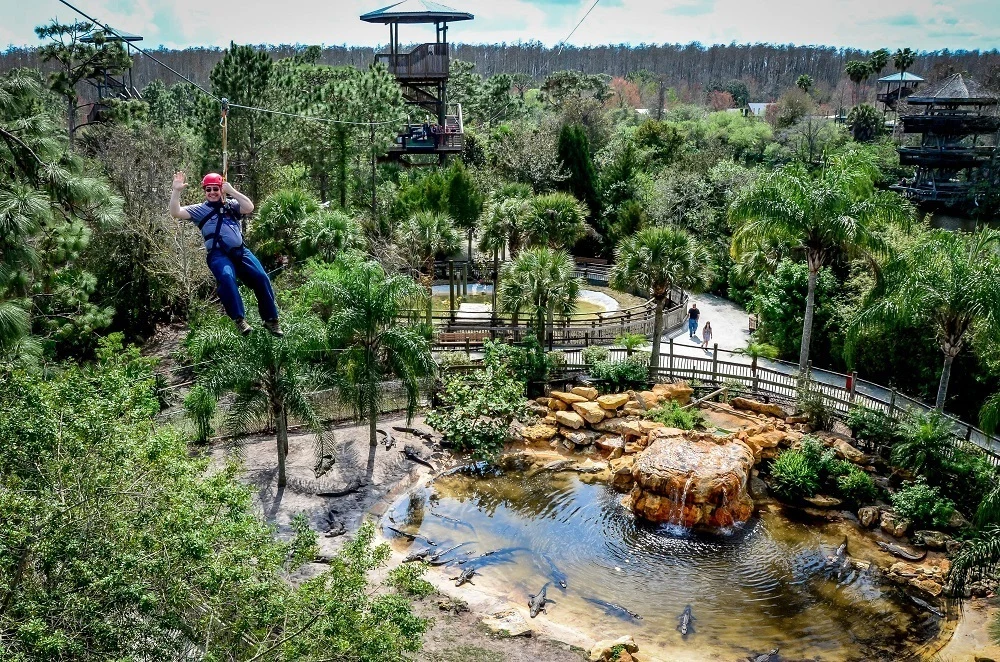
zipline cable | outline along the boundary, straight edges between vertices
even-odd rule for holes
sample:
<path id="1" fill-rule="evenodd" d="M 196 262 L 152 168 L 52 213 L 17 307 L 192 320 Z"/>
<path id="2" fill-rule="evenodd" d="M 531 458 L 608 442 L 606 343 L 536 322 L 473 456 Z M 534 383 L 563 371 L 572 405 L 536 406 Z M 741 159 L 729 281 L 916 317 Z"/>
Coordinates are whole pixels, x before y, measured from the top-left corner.
<path id="1" fill-rule="evenodd" d="M 556 55 L 560 54 L 565 44 L 582 24 L 600 1 L 601 0 L 595 0 L 591 6 L 580 20 L 566 38 L 563 39 L 559 44 L 559 49 Z"/>

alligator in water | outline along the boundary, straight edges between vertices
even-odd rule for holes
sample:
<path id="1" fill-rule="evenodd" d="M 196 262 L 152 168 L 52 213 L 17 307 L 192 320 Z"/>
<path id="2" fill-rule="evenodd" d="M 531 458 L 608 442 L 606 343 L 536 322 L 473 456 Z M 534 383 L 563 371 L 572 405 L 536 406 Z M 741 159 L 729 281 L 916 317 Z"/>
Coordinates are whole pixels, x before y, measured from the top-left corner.
<path id="1" fill-rule="evenodd" d="M 478 574 L 474 567 L 467 567 L 459 576 L 450 578 L 450 579 L 455 581 L 455 586 L 457 587 L 462 585 L 465 583 L 473 584 L 472 577 Z"/>
<path id="2" fill-rule="evenodd" d="M 595 598 L 584 597 L 584 600 L 601 607 L 608 613 L 616 616 L 620 618 L 628 618 L 638 620 L 643 620 L 640 615 L 616 603 L 610 602 Z"/>
<path id="3" fill-rule="evenodd" d="M 547 613 L 546 604 L 555 602 L 547 598 L 546 593 L 549 582 L 546 582 L 538 593 L 530 595 L 528 603 L 530 617 L 534 618 L 541 612 Z"/>
<path id="4" fill-rule="evenodd" d="M 542 554 L 542 557 L 549 566 L 552 581 L 564 591 L 567 587 L 567 576 L 558 568 L 547 554 Z"/>
<path id="5" fill-rule="evenodd" d="M 424 540 L 429 546 L 437 546 L 437 543 L 422 535 L 408 533 L 391 526 L 386 526 L 386 528 L 394 533 L 411 541 L 418 540 L 416 539 Z"/>
<path id="6" fill-rule="evenodd" d="M 436 472 L 436 468 L 428 461 L 419 456 L 418 454 L 408 447 L 407 447 L 399 451 L 408 459 L 414 462 L 428 467 L 432 472 Z"/>
<path id="7" fill-rule="evenodd" d="M 917 552 L 893 543 L 886 543 L 879 540 L 877 543 L 879 547 L 885 551 L 910 561 L 921 561 L 926 555 L 926 551 Z"/>
<path id="8" fill-rule="evenodd" d="M 458 563 L 463 564 L 472 561 L 479 561 L 489 557 L 493 557 L 488 561 L 478 564 L 479 566 L 489 563 L 506 563 L 511 561 L 510 555 L 517 551 L 531 551 L 525 547 L 510 547 L 505 548 L 490 550 L 470 559 L 466 559 Z"/>
<path id="9" fill-rule="evenodd" d="M 447 562 L 442 560 L 443 557 L 456 549 L 465 545 L 471 544 L 471 542 L 464 542 L 455 545 L 449 548 L 427 557 L 426 560 L 431 565 L 442 565 Z"/>
<path id="10" fill-rule="evenodd" d="M 779 649 L 775 648 L 769 652 L 755 657 L 751 657 L 747 658 L 751 662 L 773 662 L 773 659 L 779 654 Z"/>
<path id="11" fill-rule="evenodd" d="M 939 617 L 944 617 L 944 613 L 940 610 L 922 599 L 904 592 L 904 593 L 909 600 L 919 607 Z"/>
<path id="12" fill-rule="evenodd" d="M 686 637 L 690 633 L 694 633 L 693 622 L 695 619 L 692 612 L 691 606 L 687 605 L 682 613 L 678 618 L 678 625 L 676 629 L 681 633 L 682 637 Z"/>
<path id="13" fill-rule="evenodd" d="M 474 527 L 470 524 L 461 520 L 447 516 L 431 511 L 429 511 L 429 514 L 444 521 L 455 525 L 467 528 L 471 531 L 475 531 Z"/>

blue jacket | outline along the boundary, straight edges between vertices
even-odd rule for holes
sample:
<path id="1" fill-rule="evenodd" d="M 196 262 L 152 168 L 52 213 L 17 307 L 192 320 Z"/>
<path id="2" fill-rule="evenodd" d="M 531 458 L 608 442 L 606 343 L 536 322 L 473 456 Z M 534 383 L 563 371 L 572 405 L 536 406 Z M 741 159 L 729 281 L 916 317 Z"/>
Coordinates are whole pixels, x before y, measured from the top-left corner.
<path id="1" fill-rule="evenodd" d="M 235 249 L 243 245 L 243 239 L 240 222 L 242 215 L 239 210 L 239 203 L 235 200 L 228 200 L 220 213 L 202 225 L 202 221 L 208 217 L 219 208 L 223 207 L 223 203 L 217 203 L 203 202 L 199 204 L 183 207 L 189 214 L 193 223 L 197 226 L 201 225 L 200 230 L 204 239 L 206 252 L 215 248 L 213 241 L 218 223 L 223 223 L 218 236 L 223 249 Z"/>

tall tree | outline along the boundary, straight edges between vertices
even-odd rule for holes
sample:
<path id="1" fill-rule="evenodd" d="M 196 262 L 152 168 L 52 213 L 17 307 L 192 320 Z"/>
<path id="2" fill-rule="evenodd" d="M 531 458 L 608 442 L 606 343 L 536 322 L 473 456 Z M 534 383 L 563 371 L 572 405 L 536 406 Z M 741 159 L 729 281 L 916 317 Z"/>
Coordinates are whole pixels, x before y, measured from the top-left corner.
<path id="1" fill-rule="evenodd" d="M 428 326 L 432 321 L 432 288 L 434 277 L 434 260 L 439 253 L 448 254 L 455 252 L 459 246 L 459 238 L 453 222 L 447 215 L 435 212 L 421 211 L 407 218 L 396 230 L 396 241 L 402 252 L 407 256 L 411 266 L 423 274 L 428 296 L 426 319 Z"/>
<path id="2" fill-rule="evenodd" d="M 888 223 L 907 223 L 913 214 L 909 205 L 895 193 L 875 190 L 873 181 L 879 172 L 871 152 L 858 150 L 835 156 L 819 176 L 813 178 L 803 166 L 790 166 L 760 177 L 753 186 L 740 194 L 729 207 L 729 219 L 735 226 L 731 251 L 735 260 L 759 246 L 789 244 L 805 255 L 810 270 L 799 362 L 799 370 L 805 373 L 808 363 L 815 304 L 816 283 L 820 269 L 840 252 L 885 255 L 889 250 L 879 231 Z"/>
<path id="3" fill-rule="evenodd" d="M 868 61 L 860 60 L 853 60 L 846 63 L 845 68 L 845 72 L 855 85 L 853 99 L 853 104 L 857 104 L 861 85 L 872 73 L 871 65 Z"/>
<path id="4" fill-rule="evenodd" d="M 420 381 L 433 373 L 433 361 L 429 343 L 418 328 L 401 322 L 403 311 L 411 309 L 421 296 L 420 287 L 410 278 L 400 275 L 388 275 L 379 263 L 373 261 L 355 262 L 343 269 L 330 291 L 330 304 L 333 312 L 329 320 L 329 335 L 332 346 L 338 349 L 337 364 L 341 397 L 353 406 L 358 417 L 369 422 L 370 446 L 376 447 L 377 418 L 385 397 L 386 382 L 393 379 L 401 380 L 407 394 L 407 418 L 411 418 L 419 400 Z"/>
<path id="5" fill-rule="evenodd" d="M 282 488 L 286 483 L 286 458 L 288 451 L 288 416 L 294 416 L 307 423 L 317 436 L 317 446 L 323 449 L 326 433 L 307 394 L 310 390 L 333 384 L 333 375 L 318 365 L 319 354 L 327 349 L 325 331 L 320 320 L 312 316 L 291 314 L 283 317 L 284 337 L 278 338 L 260 331 L 242 337 L 233 325 L 227 322 L 209 323 L 195 330 L 190 344 L 194 363 L 203 363 L 197 381 L 217 398 L 226 394 L 235 395 L 226 415 L 227 424 L 240 435 L 274 424 L 278 463 L 277 485 Z"/>
<path id="6" fill-rule="evenodd" d="M 57 63 L 57 69 L 49 75 L 49 83 L 54 92 L 65 99 L 67 106 L 67 120 L 69 141 L 72 148 L 77 126 L 77 114 L 81 107 L 78 103 L 77 84 L 84 80 L 107 72 L 114 76 L 131 67 L 131 59 L 119 43 L 107 40 L 108 35 L 88 22 L 77 22 L 62 24 L 54 19 L 50 24 L 34 28 L 38 38 L 49 41 L 38 50 L 43 61 L 53 61 Z"/>
<path id="7" fill-rule="evenodd" d="M 885 332 L 902 323 L 924 322 L 933 325 L 943 354 L 943 362 L 935 406 L 939 410 L 945 406 L 953 361 L 962 349 L 968 337 L 977 326 L 987 329 L 1000 327 L 1000 232 L 983 228 L 971 234 L 941 230 L 928 231 L 907 251 L 889 262 L 879 273 L 879 279 L 849 330 L 848 340 L 854 345 L 867 333 L 879 331 Z"/>
<path id="8" fill-rule="evenodd" d="M 801 74 L 796 80 L 796 86 L 804 92 L 808 94 L 814 85 L 814 81 L 812 77 L 806 74 Z"/>
<path id="9" fill-rule="evenodd" d="M 272 81 L 274 63 L 266 50 L 256 50 L 250 45 L 237 45 L 233 41 L 210 74 L 212 92 L 218 97 L 227 98 L 230 102 L 253 107 L 260 107 L 265 104 Z M 265 148 L 273 121 L 272 116 L 256 111 L 233 108 L 228 113 L 228 149 L 231 155 L 230 165 L 237 176 L 229 179 L 247 182 L 242 186 L 253 200 L 259 200 L 262 190 Z M 207 119 L 209 155 L 221 154 L 221 136 L 217 127 L 219 114 Z M 206 165 L 210 169 L 221 168 L 221 157 L 216 161 L 213 156 Z"/>
<path id="10" fill-rule="evenodd" d="M 870 69 L 875 76 L 878 77 L 887 65 L 890 55 L 889 50 L 882 48 L 871 53 L 869 60 Z"/>
<path id="11" fill-rule="evenodd" d="M 456 160 L 450 169 L 446 197 L 448 211 L 456 226 L 467 231 L 468 247 L 467 257 L 471 261 L 473 257 L 472 241 L 477 222 L 483 209 L 483 197 L 471 175 L 461 160 Z"/>
<path id="12" fill-rule="evenodd" d="M 500 277 L 498 304 L 502 312 L 516 316 L 522 310 L 530 311 L 539 344 L 544 345 L 547 326 L 551 337 L 554 314 L 567 315 L 573 312 L 582 282 L 574 273 L 575 265 L 567 252 L 546 247 L 535 247 L 521 252 L 513 262 L 505 264 Z"/>
<path id="13" fill-rule="evenodd" d="M 636 289 L 643 291 L 655 301 L 655 311 L 650 364 L 650 379 L 654 378 L 659 362 L 661 338 L 663 333 L 663 312 L 673 286 L 687 289 L 704 287 L 711 281 L 713 269 L 708 251 L 684 231 L 670 227 L 651 227 L 623 240 L 616 249 L 616 259 L 611 274 L 611 287 L 626 292 Z"/>
<path id="14" fill-rule="evenodd" d="M 907 47 L 907 48 L 898 49 L 893 56 L 893 61 L 894 65 L 901 75 L 911 68 L 917 54 Z"/>
<path id="15" fill-rule="evenodd" d="M 569 177 L 560 186 L 586 204 L 589 210 L 589 219 L 600 219 L 600 195 L 598 189 L 598 177 L 592 159 L 588 137 L 581 125 L 563 125 L 559 135 L 558 146 L 559 157 Z"/>
<path id="16" fill-rule="evenodd" d="M 532 246 L 546 245 L 554 249 L 572 249 L 573 245 L 586 233 L 586 208 L 572 195 L 565 193 L 553 193 L 537 196 L 531 200 L 533 213 L 524 219 L 524 233 L 527 243 Z"/>

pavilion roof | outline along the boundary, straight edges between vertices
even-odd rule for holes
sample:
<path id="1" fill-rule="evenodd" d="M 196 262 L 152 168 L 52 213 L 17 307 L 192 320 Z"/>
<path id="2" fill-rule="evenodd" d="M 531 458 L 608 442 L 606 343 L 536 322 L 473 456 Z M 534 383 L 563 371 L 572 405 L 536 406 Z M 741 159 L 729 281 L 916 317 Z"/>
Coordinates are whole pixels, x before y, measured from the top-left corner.
<path id="1" fill-rule="evenodd" d="M 474 19 L 473 14 L 461 11 L 430 0 L 404 0 L 362 15 L 360 19 L 365 22 L 376 23 L 440 23 Z"/>
<path id="2" fill-rule="evenodd" d="M 900 81 L 905 82 L 922 82 L 926 80 L 909 72 L 897 72 L 878 79 L 878 82 L 896 82 Z"/>
<path id="3" fill-rule="evenodd" d="M 995 92 L 989 90 L 973 79 L 960 73 L 956 73 L 941 81 L 916 95 L 908 97 L 907 102 L 913 104 L 949 103 L 967 103 L 996 104 L 1000 98 Z"/>

